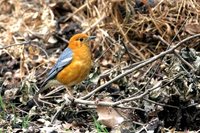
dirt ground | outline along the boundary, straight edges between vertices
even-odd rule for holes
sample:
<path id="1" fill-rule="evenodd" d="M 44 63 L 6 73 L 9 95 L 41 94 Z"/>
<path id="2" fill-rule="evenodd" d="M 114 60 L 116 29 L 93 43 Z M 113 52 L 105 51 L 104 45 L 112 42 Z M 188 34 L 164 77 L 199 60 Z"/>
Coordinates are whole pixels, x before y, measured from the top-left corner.
<path id="1" fill-rule="evenodd" d="M 196 0 L 67 0 L 0 0 L 0 117 L 0 132 L 14 132 L 69 133 L 73 132 L 102 133 L 143 133 L 152 132 L 157 133 L 196 132 L 200 131 L 200 99 L 199 101 L 200 88 L 200 1 Z M 93 65 L 90 73 L 87 78 L 81 83 L 71 87 L 73 97 L 68 96 L 66 87 L 53 85 L 39 94 L 38 101 L 32 100 L 35 95 L 41 88 L 42 83 L 62 52 L 68 45 L 69 40 L 75 33 L 85 33 L 91 36 L 96 36 L 95 40 L 89 44 L 91 49 L 93 60 Z"/>

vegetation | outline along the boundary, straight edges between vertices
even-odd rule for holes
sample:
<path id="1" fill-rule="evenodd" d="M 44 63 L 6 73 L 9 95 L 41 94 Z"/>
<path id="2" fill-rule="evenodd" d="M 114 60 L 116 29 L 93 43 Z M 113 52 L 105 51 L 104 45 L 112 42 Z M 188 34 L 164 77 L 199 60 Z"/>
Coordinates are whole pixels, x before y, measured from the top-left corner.
<path id="1" fill-rule="evenodd" d="M 0 0 L 0 7 L 0 111 L 0 132 L 107 132 L 141 132 L 152 131 L 156 132 L 181 131 L 198 131 L 200 126 L 199 119 L 200 115 L 199 106 L 199 96 L 200 84 L 199 80 L 200 70 L 200 47 L 199 43 L 200 29 L 200 2 L 196 0 L 146 0 L 69 0 L 39 0 Z M 90 45 L 93 56 L 94 65 L 87 79 L 80 84 L 72 87 L 72 91 L 74 98 L 68 96 L 65 87 L 61 86 L 52 86 L 40 94 L 37 102 L 33 101 L 33 97 L 40 88 L 41 83 L 45 79 L 48 72 L 57 60 L 58 57 L 67 46 L 69 38 L 73 35 L 81 32 L 96 36 L 96 38 Z"/>

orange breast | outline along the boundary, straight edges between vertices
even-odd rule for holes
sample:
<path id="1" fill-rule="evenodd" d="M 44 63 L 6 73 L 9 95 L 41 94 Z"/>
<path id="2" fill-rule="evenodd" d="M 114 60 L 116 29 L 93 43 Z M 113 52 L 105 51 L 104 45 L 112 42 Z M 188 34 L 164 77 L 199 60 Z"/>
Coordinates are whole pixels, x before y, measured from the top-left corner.
<path id="1" fill-rule="evenodd" d="M 91 54 L 89 47 L 86 45 L 82 45 L 82 47 L 73 50 L 72 48 L 73 53 L 73 57 L 72 62 L 68 65 L 62 70 L 57 74 L 56 79 L 63 84 L 69 86 L 71 86 L 79 83 L 85 79 L 89 73 L 92 65 Z"/>

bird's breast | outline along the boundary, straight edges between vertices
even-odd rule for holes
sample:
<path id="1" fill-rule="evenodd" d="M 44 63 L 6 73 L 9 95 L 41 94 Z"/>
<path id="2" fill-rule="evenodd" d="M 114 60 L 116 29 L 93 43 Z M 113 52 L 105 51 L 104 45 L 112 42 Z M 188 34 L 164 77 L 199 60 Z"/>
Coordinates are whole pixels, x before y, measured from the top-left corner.
<path id="1" fill-rule="evenodd" d="M 89 73 L 92 65 L 91 54 L 90 49 L 86 46 L 85 46 L 78 49 L 73 50 L 73 57 L 72 62 L 68 65 L 62 70 L 57 74 L 56 79 L 63 84 L 68 85 L 66 86 L 71 86 L 79 83 L 85 79 Z"/>

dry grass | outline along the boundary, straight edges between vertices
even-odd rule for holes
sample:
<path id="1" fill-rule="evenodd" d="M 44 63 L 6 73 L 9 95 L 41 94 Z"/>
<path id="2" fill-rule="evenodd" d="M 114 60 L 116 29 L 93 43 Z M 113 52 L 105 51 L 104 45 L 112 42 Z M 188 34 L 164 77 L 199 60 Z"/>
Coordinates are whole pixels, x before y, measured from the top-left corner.
<path id="1" fill-rule="evenodd" d="M 146 60 L 168 49 L 187 37 L 200 33 L 200 2 L 197 0 L 155 0 L 153 5 L 146 3 L 142 6 L 138 6 L 134 0 L 82 0 L 78 1 L 74 0 L 69 1 L 63 0 L 49 0 L 48 2 L 44 0 L 37 1 L 33 0 L 0 0 L 0 76 L 1 96 L 4 102 L 0 104 L 0 109 L 7 113 L 1 113 L 0 128 L 8 131 L 10 127 L 12 132 L 16 131 L 29 121 L 27 130 L 32 131 L 31 127 L 36 127 L 35 131 L 38 130 L 45 130 L 45 122 L 49 122 L 60 106 L 64 107 L 63 112 L 56 116 L 58 119 L 54 124 L 55 129 L 63 130 L 67 128 L 75 130 L 95 131 L 91 114 L 95 116 L 95 105 L 88 106 L 80 104 L 65 107 L 61 105 L 63 102 L 64 92 L 61 88 L 59 92 L 53 92 L 54 95 L 46 92 L 47 102 L 52 103 L 39 108 L 31 107 L 27 104 L 37 90 L 46 73 L 56 61 L 59 55 L 66 46 L 67 40 L 74 34 L 78 32 L 83 32 L 88 34 L 97 36 L 96 40 L 91 46 L 95 63 L 91 74 L 84 84 L 74 87 L 74 95 L 81 97 L 123 73 Z M 140 129 L 140 125 L 148 125 L 152 119 L 157 118 L 158 112 L 166 111 L 167 107 L 172 106 L 173 109 L 180 106 L 189 107 L 191 101 L 198 103 L 199 82 L 198 80 L 199 72 L 198 53 L 193 55 L 197 58 L 192 62 L 191 55 L 180 51 L 184 47 L 194 48 L 194 51 L 200 51 L 199 38 L 194 38 L 177 49 L 177 53 L 183 57 L 178 56 L 174 53 L 169 54 L 164 57 L 149 64 L 136 71 L 113 82 L 102 91 L 95 94 L 90 100 L 94 102 L 97 99 L 104 99 L 104 97 L 111 97 L 115 102 L 124 99 L 133 97 L 146 92 L 150 88 L 156 88 L 155 90 L 136 100 L 127 102 L 122 106 L 138 108 L 142 110 L 141 112 L 134 110 L 130 116 L 133 123 L 128 128 L 135 131 Z M 172 125 L 168 126 L 168 120 L 163 127 L 169 128 L 173 126 L 179 130 L 183 130 L 184 126 Z M 153 36 L 157 34 L 169 43 L 164 43 Z M 185 128 L 192 130 L 197 130 L 198 125 Z M 4 119 L 9 116 L 13 118 L 9 122 Z M 190 70 L 193 66 L 196 71 L 194 72 Z M 171 97 L 171 95 L 178 95 L 178 98 Z M 177 76 L 177 72 L 185 74 Z M 14 128 L 14 125 L 19 125 L 19 128 Z M 22 122 L 23 117 L 27 122 Z M 145 114 L 145 120 L 141 117 Z M 28 114 L 29 120 L 25 119 Z M 163 85 L 166 82 L 171 84 Z M 174 103 L 174 99 L 179 101 Z M 193 82 L 189 81 L 192 77 Z M 59 124 L 58 120 L 63 122 Z M 88 119 L 84 118 L 89 115 Z M 197 108 L 194 109 L 199 112 Z"/>

